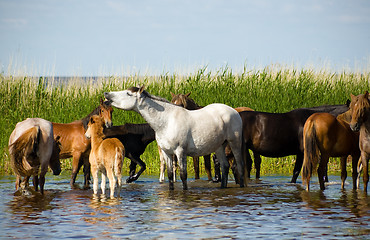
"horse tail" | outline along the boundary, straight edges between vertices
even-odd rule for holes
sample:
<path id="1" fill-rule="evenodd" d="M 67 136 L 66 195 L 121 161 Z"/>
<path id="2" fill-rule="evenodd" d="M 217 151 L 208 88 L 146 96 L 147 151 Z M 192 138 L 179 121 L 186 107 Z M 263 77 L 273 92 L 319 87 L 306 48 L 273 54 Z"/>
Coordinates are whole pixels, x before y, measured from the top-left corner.
<path id="1" fill-rule="evenodd" d="M 120 176 L 122 167 L 125 154 L 125 151 L 123 146 L 117 146 L 115 150 L 116 151 L 115 155 L 114 164 L 114 172 L 117 176 L 118 173 Z"/>
<path id="2" fill-rule="evenodd" d="M 32 175 L 31 171 L 36 168 L 40 165 L 37 154 L 38 152 L 41 135 L 41 131 L 39 126 L 36 126 L 29 129 L 22 134 L 14 143 L 9 146 L 9 151 L 11 158 L 11 165 L 15 173 L 22 176 Z"/>
<path id="3" fill-rule="evenodd" d="M 303 137 L 304 151 L 304 157 L 302 173 L 302 178 L 303 182 L 306 182 L 308 187 L 309 181 L 310 177 L 311 179 L 313 169 L 315 169 L 318 163 L 319 155 L 319 151 L 317 143 L 316 134 L 316 130 L 315 125 L 313 121 L 309 119 L 306 123 L 304 127 Z"/>

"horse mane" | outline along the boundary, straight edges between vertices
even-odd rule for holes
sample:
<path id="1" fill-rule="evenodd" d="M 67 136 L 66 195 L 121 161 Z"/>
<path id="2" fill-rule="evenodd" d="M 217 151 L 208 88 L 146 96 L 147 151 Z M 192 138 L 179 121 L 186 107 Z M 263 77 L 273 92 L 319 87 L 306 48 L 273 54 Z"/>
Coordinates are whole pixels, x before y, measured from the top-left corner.
<path id="1" fill-rule="evenodd" d="M 14 171 L 21 176 L 28 175 L 27 172 L 33 169 L 37 169 L 40 164 L 37 160 L 37 155 L 39 142 L 41 137 L 41 131 L 39 125 L 31 128 L 26 131 L 13 143 L 9 147 L 9 151 L 11 158 L 11 164 Z"/>
<path id="2" fill-rule="evenodd" d="M 198 105 L 192 98 L 184 96 L 185 95 L 181 95 L 180 98 L 184 106 L 184 108 L 185 108 L 189 110 L 196 110 L 202 108 L 202 106 Z"/>
<path id="3" fill-rule="evenodd" d="M 177 106 L 166 99 L 161 97 L 149 94 L 146 90 L 143 90 L 141 94 L 145 96 L 143 97 L 147 97 L 151 99 L 156 100 L 167 103 Z M 133 92 L 139 92 L 140 89 L 137 87 L 131 87 L 126 90 L 129 90 Z"/>

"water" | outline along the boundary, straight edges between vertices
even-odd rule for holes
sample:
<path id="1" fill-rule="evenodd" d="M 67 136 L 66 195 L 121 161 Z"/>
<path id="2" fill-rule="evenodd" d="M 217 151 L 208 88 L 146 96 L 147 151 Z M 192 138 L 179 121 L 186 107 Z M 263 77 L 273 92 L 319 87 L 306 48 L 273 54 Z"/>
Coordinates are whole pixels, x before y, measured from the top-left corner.
<path id="1" fill-rule="evenodd" d="M 181 183 L 176 183 L 174 191 L 168 191 L 168 184 L 159 184 L 157 177 L 145 176 L 140 178 L 138 182 L 124 186 L 121 192 L 121 199 L 112 199 L 100 197 L 94 198 L 91 190 L 70 189 L 69 184 L 69 173 L 59 176 L 47 175 L 45 197 L 35 192 L 27 196 L 15 193 L 13 176 L 0 176 L 0 238 L 11 238 L 20 239 L 31 238 L 64 239 L 68 238 L 89 239 L 208 239 L 306 239 L 310 238 L 331 239 L 370 239 L 370 198 L 361 191 L 351 191 L 352 184 L 350 179 L 344 192 L 340 188 L 340 177 L 330 176 L 331 182 L 323 193 L 319 189 L 316 175 L 312 182 L 312 191 L 307 193 L 300 184 L 289 184 L 290 176 L 277 176 L 263 177 L 261 181 L 252 180 L 246 189 L 229 182 L 229 189 L 219 189 L 220 184 L 209 183 L 209 181 L 189 179 L 189 191 L 183 191 Z"/>

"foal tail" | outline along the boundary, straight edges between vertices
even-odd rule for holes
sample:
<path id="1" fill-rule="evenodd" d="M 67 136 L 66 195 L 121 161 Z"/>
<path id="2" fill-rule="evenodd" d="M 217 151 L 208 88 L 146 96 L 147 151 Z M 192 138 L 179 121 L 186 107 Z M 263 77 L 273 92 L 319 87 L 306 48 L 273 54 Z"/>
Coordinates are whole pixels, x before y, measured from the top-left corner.
<path id="1" fill-rule="evenodd" d="M 121 146 L 116 146 L 115 151 L 116 151 L 114 161 L 114 172 L 116 176 L 120 176 L 121 174 L 123 164 L 125 155 L 125 150 L 123 146 L 123 145 Z"/>
<path id="2" fill-rule="evenodd" d="M 302 177 L 303 183 L 306 183 L 307 189 L 308 191 L 309 189 L 309 182 L 312 175 L 312 172 L 314 168 L 315 170 L 318 163 L 319 155 L 319 151 L 317 143 L 316 134 L 316 130 L 314 122 L 309 119 L 304 126 L 303 138 L 304 150 L 304 159 L 303 164 Z"/>
<path id="3" fill-rule="evenodd" d="M 9 151 L 11 159 L 11 165 L 14 172 L 18 175 L 25 176 L 29 176 L 36 173 L 33 171 L 37 171 L 40 164 L 37 154 L 39 149 L 39 145 L 41 134 L 40 126 L 36 126 L 29 129 L 22 134 L 14 143 L 9 146 Z"/>

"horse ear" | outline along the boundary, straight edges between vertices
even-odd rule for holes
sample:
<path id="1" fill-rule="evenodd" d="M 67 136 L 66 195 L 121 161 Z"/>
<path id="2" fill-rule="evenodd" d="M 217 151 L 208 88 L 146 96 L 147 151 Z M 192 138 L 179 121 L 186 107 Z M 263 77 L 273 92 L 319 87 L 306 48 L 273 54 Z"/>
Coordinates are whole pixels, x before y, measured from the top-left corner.
<path id="1" fill-rule="evenodd" d="M 368 98 L 369 96 L 369 92 L 367 90 L 364 95 L 365 98 Z"/>
<path id="2" fill-rule="evenodd" d="M 354 101 L 356 97 L 355 95 L 351 94 L 351 101 Z"/>
<path id="3" fill-rule="evenodd" d="M 141 94 L 144 90 L 145 89 L 145 85 L 142 85 L 139 90 L 139 94 Z"/>
<path id="4" fill-rule="evenodd" d="M 100 104 L 103 105 L 104 101 L 101 97 L 100 100 Z"/>
<path id="5" fill-rule="evenodd" d="M 93 117 L 90 117 L 90 123 L 93 124 L 94 122 Z"/>
<path id="6" fill-rule="evenodd" d="M 188 96 L 192 93 L 190 92 L 184 95 L 187 97 L 190 97 Z"/>
<path id="7" fill-rule="evenodd" d="M 170 93 L 172 97 L 172 98 L 176 95 L 174 93 L 170 92 Z"/>

